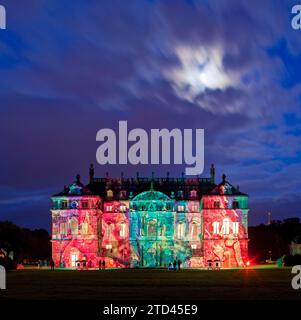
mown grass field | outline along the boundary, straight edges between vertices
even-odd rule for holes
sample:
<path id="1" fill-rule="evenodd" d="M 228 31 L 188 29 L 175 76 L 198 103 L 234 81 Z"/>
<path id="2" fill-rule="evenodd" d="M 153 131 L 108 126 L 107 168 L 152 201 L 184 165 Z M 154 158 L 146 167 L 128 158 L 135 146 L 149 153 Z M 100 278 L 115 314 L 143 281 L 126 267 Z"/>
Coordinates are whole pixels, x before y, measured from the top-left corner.
<path id="1" fill-rule="evenodd" d="M 37 300 L 60 299 L 109 300 L 179 300 L 191 299 L 196 300 L 236 299 L 273 300 L 282 300 L 301 299 L 301 290 L 293 290 L 291 286 L 292 273 L 290 268 L 261 269 L 209 271 L 205 270 L 188 270 L 174 271 L 145 269 L 135 270 L 76 271 L 66 270 L 32 270 L 12 271 L 7 273 L 7 290 L 0 290 L 0 299 Z"/>

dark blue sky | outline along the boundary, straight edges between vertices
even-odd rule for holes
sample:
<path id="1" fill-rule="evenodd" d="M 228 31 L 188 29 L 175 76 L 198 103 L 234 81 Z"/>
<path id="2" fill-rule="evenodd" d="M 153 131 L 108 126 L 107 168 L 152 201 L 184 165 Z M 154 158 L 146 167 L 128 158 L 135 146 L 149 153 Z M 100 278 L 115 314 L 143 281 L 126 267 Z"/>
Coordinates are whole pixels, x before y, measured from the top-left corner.
<path id="1" fill-rule="evenodd" d="M 267 221 L 267 212 L 271 209 L 274 220 L 301 215 L 301 143 L 301 32 L 291 29 L 291 7 L 299 1 L 269 0 L 156 1 L 44 0 L 0 0 L 7 10 L 7 30 L 0 33 L 0 220 L 9 219 L 23 226 L 50 228 L 50 195 L 61 190 L 64 184 L 71 183 L 78 172 L 87 183 L 89 162 L 95 162 L 95 153 L 98 145 L 95 140 L 96 132 L 103 127 L 116 128 L 118 120 L 128 120 L 131 128 L 205 128 L 205 169 L 204 176 L 208 175 L 210 163 L 215 162 L 218 178 L 225 172 L 229 181 L 250 195 L 250 224 Z M 96 175 L 101 176 L 108 170 L 114 177 L 124 170 L 127 177 L 138 171 L 147 176 L 154 170 L 158 176 L 170 171 L 172 176 L 180 176 L 184 167 L 96 167 Z"/>

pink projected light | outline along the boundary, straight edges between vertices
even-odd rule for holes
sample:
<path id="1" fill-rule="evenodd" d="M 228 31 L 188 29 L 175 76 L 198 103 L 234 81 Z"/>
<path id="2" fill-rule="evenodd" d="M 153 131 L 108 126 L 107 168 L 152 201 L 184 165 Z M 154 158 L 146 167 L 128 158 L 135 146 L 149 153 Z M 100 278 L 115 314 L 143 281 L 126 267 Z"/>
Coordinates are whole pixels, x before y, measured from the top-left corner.
<path id="1" fill-rule="evenodd" d="M 224 175 L 221 184 L 214 184 L 214 168 L 211 168 L 211 178 L 183 179 L 144 178 L 128 179 L 94 178 L 94 171 L 90 167 L 90 183 L 86 186 L 80 182 L 80 177 L 61 193 L 52 197 L 52 256 L 57 267 L 83 269 L 104 267 L 115 268 L 140 268 L 150 267 L 155 268 L 168 267 L 175 262 L 185 268 L 204 268 L 213 269 L 243 267 L 249 266 L 248 249 L 248 196 L 232 186 Z"/>

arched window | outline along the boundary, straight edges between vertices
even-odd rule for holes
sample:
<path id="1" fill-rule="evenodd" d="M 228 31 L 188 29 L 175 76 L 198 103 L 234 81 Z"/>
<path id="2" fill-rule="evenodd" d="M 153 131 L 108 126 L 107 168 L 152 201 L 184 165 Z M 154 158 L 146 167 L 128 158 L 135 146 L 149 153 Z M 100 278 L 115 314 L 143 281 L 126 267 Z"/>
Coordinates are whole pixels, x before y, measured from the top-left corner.
<path id="1" fill-rule="evenodd" d="M 154 220 L 150 220 L 152 221 L 149 221 L 147 228 L 147 235 L 150 236 L 156 236 L 156 221 Z"/>
<path id="2" fill-rule="evenodd" d="M 84 235 L 88 235 L 88 223 L 87 222 L 83 222 L 81 225 L 81 234 Z"/>
<path id="3" fill-rule="evenodd" d="M 121 190 L 119 194 L 120 199 L 126 199 L 127 194 L 126 190 Z"/>
<path id="4" fill-rule="evenodd" d="M 183 222 L 179 222 L 181 223 L 178 223 L 177 228 L 177 238 L 181 240 L 183 240 L 185 236 L 185 224 Z"/>
<path id="5" fill-rule="evenodd" d="M 197 191 L 195 190 L 191 190 L 190 193 L 190 198 L 193 199 L 197 198 Z"/>
<path id="6" fill-rule="evenodd" d="M 226 219 L 223 219 L 223 225 L 222 230 L 223 228 L 223 233 L 224 235 L 228 235 L 230 232 L 230 222 L 228 218 L 224 218 Z"/>
<path id="7" fill-rule="evenodd" d="M 71 233 L 73 235 L 77 235 L 78 233 L 78 222 L 76 217 L 72 217 L 70 221 Z"/>
<path id="8" fill-rule="evenodd" d="M 108 191 L 107 189 L 107 198 L 111 199 L 112 197 L 113 199 L 113 192 L 110 188 Z"/>
<path id="9" fill-rule="evenodd" d="M 193 222 L 191 226 L 191 239 L 193 240 L 197 240 L 198 238 L 198 227 L 196 222 Z"/>

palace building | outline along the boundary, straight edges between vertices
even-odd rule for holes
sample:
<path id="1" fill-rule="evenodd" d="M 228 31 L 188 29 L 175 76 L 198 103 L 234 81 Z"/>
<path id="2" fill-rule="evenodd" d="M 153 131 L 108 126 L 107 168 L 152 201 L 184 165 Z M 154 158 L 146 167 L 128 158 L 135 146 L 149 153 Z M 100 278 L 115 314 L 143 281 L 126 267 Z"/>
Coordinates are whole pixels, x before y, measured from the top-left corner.
<path id="1" fill-rule="evenodd" d="M 209 178 L 175 178 L 171 178 L 168 173 L 165 178 L 143 178 L 138 175 L 134 178 L 124 178 L 123 173 L 118 180 L 109 177 L 95 178 L 92 164 L 89 171 L 90 180 L 88 185 L 83 185 L 78 174 L 75 182 L 61 192 L 52 197 L 52 256 L 56 266 L 75 268 L 82 263 L 93 268 L 99 267 L 99 261 L 105 261 L 105 266 L 113 268 L 158 268 L 168 266 L 171 262 L 180 260 L 184 268 L 206 268 L 217 265 L 222 268 L 243 267 L 247 265 L 248 259 L 248 195 L 241 192 L 227 181 L 225 174 L 219 184 L 215 184 L 215 170 L 212 164 Z"/>

